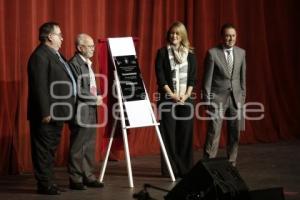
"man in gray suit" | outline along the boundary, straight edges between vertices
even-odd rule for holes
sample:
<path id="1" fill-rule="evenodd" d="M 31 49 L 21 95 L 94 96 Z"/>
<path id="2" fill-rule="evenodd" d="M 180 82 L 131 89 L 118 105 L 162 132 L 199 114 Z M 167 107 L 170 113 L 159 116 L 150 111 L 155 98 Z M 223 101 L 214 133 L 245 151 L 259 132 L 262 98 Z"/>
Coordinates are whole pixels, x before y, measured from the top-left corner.
<path id="1" fill-rule="evenodd" d="M 210 116 L 204 149 L 204 158 L 212 158 L 216 157 L 218 149 L 223 118 L 227 120 L 227 124 L 228 139 L 227 144 L 227 157 L 234 167 L 236 165 L 236 161 L 240 134 L 240 130 L 243 129 L 243 119 L 241 109 L 245 101 L 246 91 L 246 71 L 245 50 L 235 46 L 237 36 L 235 27 L 231 24 L 224 24 L 221 29 L 222 44 L 213 48 L 209 49 L 205 61 L 205 67 L 203 83 L 203 100 L 209 104 L 208 109 Z"/>
<path id="2" fill-rule="evenodd" d="M 93 56 L 95 47 L 93 40 L 88 34 L 79 34 L 76 39 L 75 44 L 76 48 L 76 52 L 72 59 L 69 62 L 70 65 L 77 82 L 78 93 L 76 103 L 76 113 L 74 119 L 70 125 L 71 132 L 69 164 L 68 165 L 70 177 L 70 188 L 74 190 L 84 190 L 88 187 L 103 187 L 104 185 L 98 181 L 93 173 L 93 169 L 95 158 L 95 152 L 96 130 L 95 126 L 97 122 L 97 112 L 96 105 L 100 105 L 102 102 L 102 97 L 97 95 L 97 88 L 94 73 L 92 67 L 92 63 L 90 59 Z"/>

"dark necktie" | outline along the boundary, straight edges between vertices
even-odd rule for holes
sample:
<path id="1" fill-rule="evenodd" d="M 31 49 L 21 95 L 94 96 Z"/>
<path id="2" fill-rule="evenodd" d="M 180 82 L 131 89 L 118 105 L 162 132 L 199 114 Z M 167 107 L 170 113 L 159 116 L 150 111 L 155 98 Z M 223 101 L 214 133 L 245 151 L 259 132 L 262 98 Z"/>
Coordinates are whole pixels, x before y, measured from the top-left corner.
<path id="1" fill-rule="evenodd" d="M 61 62 L 63 63 L 66 70 L 72 82 L 73 90 L 73 94 L 75 97 L 77 93 L 76 82 L 74 77 L 69 66 L 62 58 L 58 52 L 57 53 L 58 57 L 60 61 Z"/>

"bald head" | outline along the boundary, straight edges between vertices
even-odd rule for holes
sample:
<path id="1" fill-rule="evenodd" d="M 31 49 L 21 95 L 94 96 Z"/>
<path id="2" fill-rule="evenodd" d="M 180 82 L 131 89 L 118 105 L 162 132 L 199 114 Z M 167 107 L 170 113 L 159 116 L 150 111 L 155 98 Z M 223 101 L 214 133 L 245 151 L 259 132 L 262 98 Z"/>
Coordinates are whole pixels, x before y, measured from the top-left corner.
<path id="1" fill-rule="evenodd" d="M 82 34 L 78 34 L 75 41 L 75 45 L 77 50 L 80 54 L 86 58 L 91 58 L 93 56 L 95 47 L 94 45 L 94 41 L 93 41 L 92 37 L 84 33 L 80 33 Z"/>

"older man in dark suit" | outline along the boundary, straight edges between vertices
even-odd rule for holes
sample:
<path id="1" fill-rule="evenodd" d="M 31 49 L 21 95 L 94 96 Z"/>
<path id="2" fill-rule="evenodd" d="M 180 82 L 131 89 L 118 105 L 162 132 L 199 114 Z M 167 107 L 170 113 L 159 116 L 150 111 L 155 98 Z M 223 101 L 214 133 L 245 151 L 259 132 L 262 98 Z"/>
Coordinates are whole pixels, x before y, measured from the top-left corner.
<path id="1" fill-rule="evenodd" d="M 209 108 L 211 120 L 209 121 L 208 128 L 204 150 L 204 158 L 212 158 L 217 155 L 223 118 L 226 117 L 227 121 L 228 142 L 227 147 L 227 155 L 229 160 L 235 167 L 236 163 L 240 133 L 242 128 L 243 120 L 241 109 L 244 103 L 246 94 L 246 71 L 245 50 L 235 46 L 237 36 L 235 27 L 231 24 L 224 24 L 221 30 L 223 44 L 222 44 L 213 48 L 208 51 L 205 61 L 205 67 L 203 83 L 203 97 L 206 102 L 210 104 Z"/>
<path id="2" fill-rule="evenodd" d="M 76 83 L 69 67 L 62 55 L 58 51 L 60 48 L 63 40 L 61 31 L 59 25 L 54 22 L 49 22 L 42 25 L 39 30 L 39 39 L 41 43 L 34 51 L 30 57 L 28 64 L 28 82 L 29 86 L 28 109 L 28 118 L 30 122 L 30 128 L 32 151 L 32 158 L 35 176 L 37 180 L 37 192 L 41 194 L 55 195 L 60 194 L 61 190 L 53 181 L 54 177 L 53 169 L 55 152 L 60 141 L 61 132 L 64 121 L 70 120 L 73 114 L 74 98 L 76 94 Z"/>
<path id="3" fill-rule="evenodd" d="M 69 165 L 68 165 L 70 177 L 70 188 L 74 190 L 84 190 L 88 187 L 104 187 L 103 183 L 98 182 L 93 172 L 93 168 L 95 159 L 96 126 L 97 120 L 97 111 L 96 106 L 102 104 L 102 97 L 97 94 L 97 89 L 95 77 L 92 67 L 92 63 L 90 59 L 93 56 L 95 47 L 93 40 L 89 35 L 81 33 L 77 36 L 75 44 L 76 48 L 76 53 L 69 62 L 70 66 L 77 81 L 78 93 L 76 105 L 76 112 L 75 117 L 70 126 L 71 130 L 70 148 Z"/>

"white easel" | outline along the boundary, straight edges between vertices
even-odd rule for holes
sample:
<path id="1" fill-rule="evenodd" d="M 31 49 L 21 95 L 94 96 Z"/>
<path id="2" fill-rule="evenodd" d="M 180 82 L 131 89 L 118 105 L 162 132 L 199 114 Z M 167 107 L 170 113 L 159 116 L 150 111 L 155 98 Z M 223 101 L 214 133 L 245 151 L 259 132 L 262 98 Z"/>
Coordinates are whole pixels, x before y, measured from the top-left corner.
<path id="1" fill-rule="evenodd" d="M 134 186 L 133 182 L 132 171 L 128 142 L 127 133 L 127 129 L 151 126 L 155 126 L 156 133 L 160 144 L 161 150 L 168 168 L 169 173 L 172 181 L 174 182 L 175 178 L 173 172 L 169 159 L 166 152 L 165 146 L 162 139 L 160 131 L 158 127 L 159 123 L 157 123 L 154 113 L 152 109 L 148 95 L 144 83 L 143 84 L 145 90 L 146 96 L 144 100 L 140 100 L 128 102 L 124 102 L 121 89 L 120 81 L 117 73 L 116 66 L 114 61 L 114 57 L 121 56 L 136 55 L 135 49 L 133 41 L 131 37 L 123 37 L 121 38 L 109 38 L 108 41 L 111 55 L 114 66 L 114 78 L 116 86 L 121 120 L 122 132 L 125 151 L 125 156 L 127 165 L 127 169 L 129 182 L 129 187 L 133 188 Z M 105 172 L 114 136 L 117 123 L 117 119 L 115 119 L 112 130 L 108 145 L 106 154 L 99 177 L 99 181 L 103 182 Z M 128 116 L 129 126 L 125 124 L 125 117 L 123 105 L 125 106 L 126 112 Z"/>

